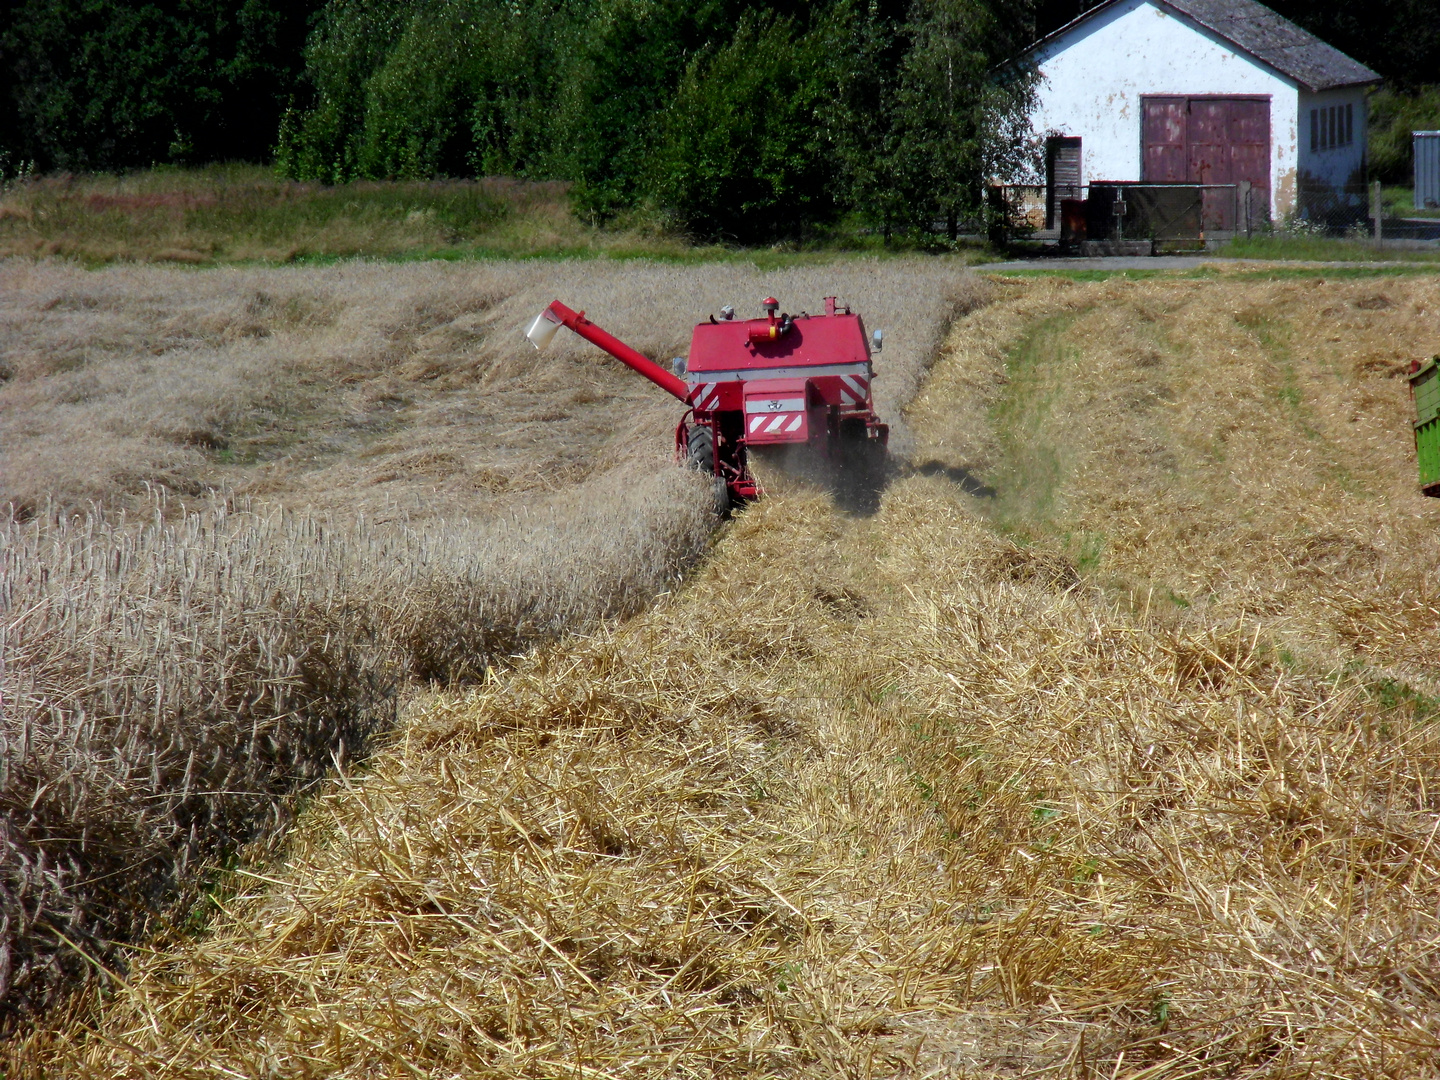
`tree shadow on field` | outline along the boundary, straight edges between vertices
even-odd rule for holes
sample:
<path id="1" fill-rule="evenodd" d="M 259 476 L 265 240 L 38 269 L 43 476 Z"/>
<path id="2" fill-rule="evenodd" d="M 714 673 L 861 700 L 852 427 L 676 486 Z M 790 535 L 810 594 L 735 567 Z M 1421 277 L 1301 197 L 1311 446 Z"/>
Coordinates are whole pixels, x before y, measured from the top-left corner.
<path id="1" fill-rule="evenodd" d="M 878 513 L 884 492 L 891 483 L 911 475 L 938 476 L 951 481 L 972 497 L 992 499 L 997 496 L 997 489 L 985 483 L 966 467 L 946 465 L 933 460 L 919 465 L 896 454 L 863 450 L 834 457 L 806 444 L 752 449 L 758 457 L 791 476 L 820 486 L 830 494 L 838 510 L 850 517 L 866 518 Z"/>

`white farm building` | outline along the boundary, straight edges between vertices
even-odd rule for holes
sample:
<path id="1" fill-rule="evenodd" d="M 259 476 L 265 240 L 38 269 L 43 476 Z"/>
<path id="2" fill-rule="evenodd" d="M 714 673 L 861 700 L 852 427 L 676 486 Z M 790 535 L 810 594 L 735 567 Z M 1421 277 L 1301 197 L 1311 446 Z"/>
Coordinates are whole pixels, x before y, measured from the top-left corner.
<path id="1" fill-rule="evenodd" d="M 1027 55 L 1042 76 L 1031 127 L 1046 147 L 1047 205 L 1054 206 L 1055 190 L 1102 182 L 1251 184 L 1258 211 L 1280 217 L 1303 210 L 1300 191 L 1364 181 L 1366 135 L 1366 90 L 1379 81 L 1379 75 L 1254 0 L 1107 0 L 1032 46 Z"/>

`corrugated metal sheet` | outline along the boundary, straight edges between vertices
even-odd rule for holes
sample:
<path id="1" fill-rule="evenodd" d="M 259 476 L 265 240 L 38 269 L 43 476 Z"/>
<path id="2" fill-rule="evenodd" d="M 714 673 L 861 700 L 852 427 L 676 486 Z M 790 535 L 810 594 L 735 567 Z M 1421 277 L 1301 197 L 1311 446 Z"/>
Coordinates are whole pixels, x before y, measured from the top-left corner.
<path id="1" fill-rule="evenodd" d="M 1412 133 L 1414 144 L 1414 209 L 1440 208 L 1440 131 L 1417 131 Z"/>

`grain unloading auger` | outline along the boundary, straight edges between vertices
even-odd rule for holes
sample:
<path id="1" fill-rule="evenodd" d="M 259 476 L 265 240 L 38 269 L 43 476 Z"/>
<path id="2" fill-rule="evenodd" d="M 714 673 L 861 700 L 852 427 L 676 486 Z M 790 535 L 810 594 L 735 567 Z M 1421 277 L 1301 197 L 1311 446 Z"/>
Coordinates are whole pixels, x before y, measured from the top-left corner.
<path id="1" fill-rule="evenodd" d="M 889 430 L 873 410 L 871 344 L 878 351 L 883 335 L 868 338 L 861 317 L 827 296 L 824 316 L 778 314 L 778 300 L 766 298 L 763 319 L 738 320 L 730 308 L 695 327 L 689 357 L 673 360 L 674 371 L 668 371 L 556 300 L 533 321 L 526 335 L 538 349 L 547 346 L 563 325 L 672 394 L 688 407 L 676 428 L 676 458 L 714 476 L 720 506 L 755 498 L 759 488 L 749 468 L 748 448 L 802 444 L 816 448 L 841 466 L 860 464 L 885 450 Z"/>

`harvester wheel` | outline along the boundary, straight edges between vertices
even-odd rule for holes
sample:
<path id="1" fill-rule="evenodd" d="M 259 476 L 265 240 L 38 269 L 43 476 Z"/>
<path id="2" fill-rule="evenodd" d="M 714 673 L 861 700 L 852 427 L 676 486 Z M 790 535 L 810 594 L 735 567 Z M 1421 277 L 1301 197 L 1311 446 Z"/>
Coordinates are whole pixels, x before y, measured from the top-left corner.
<path id="1" fill-rule="evenodd" d="M 729 516 L 732 506 L 728 483 L 723 477 L 716 476 L 713 482 L 713 494 L 715 511 L 718 516 L 724 518 Z"/>
<path id="2" fill-rule="evenodd" d="M 688 458 L 691 465 L 701 471 L 712 475 L 716 473 L 713 432 L 709 427 L 698 424 L 689 427 L 687 438 L 688 446 Z"/>

